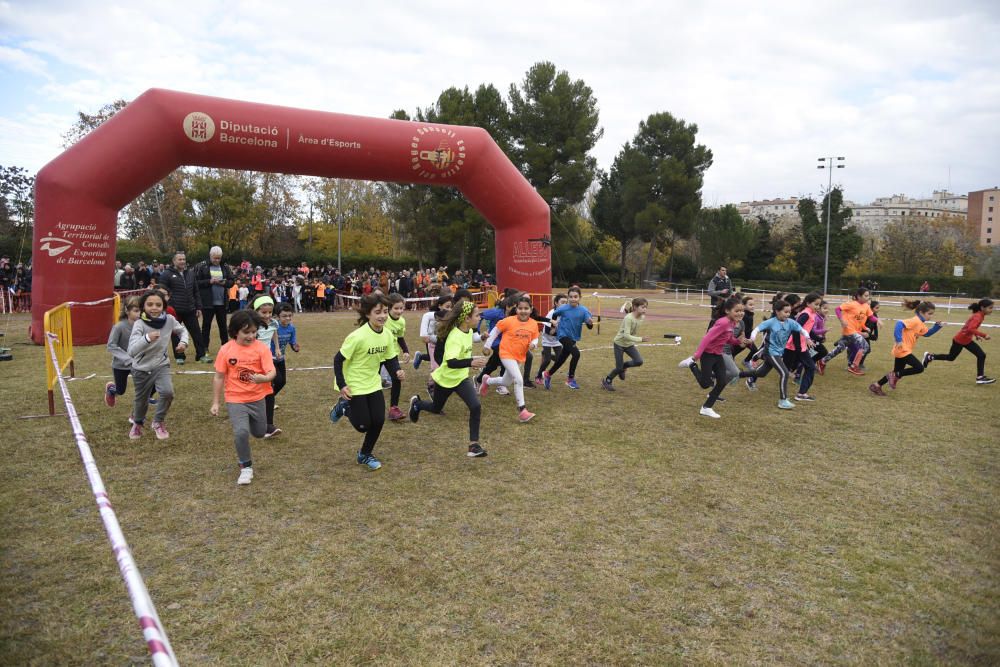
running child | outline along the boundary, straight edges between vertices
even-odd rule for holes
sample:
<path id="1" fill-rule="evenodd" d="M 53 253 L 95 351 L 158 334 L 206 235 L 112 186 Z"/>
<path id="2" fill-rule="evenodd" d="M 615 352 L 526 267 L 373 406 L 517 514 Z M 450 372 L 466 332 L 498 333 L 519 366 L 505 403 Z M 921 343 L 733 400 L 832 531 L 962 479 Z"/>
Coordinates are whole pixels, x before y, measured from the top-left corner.
<path id="1" fill-rule="evenodd" d="M 165 302 L 160 292 L 150 290 L 141 295 L 139 302 L 141 313 L 139 318 L 134 322 L 128 345 L 128 353 L 132 360 L 132 373 L 135 384 L 135 395 L 133 411 L 133 424 L 129 433 L 130 439 L 135 440 L 141 438 L 150 397 L 154 391 L 159 395 L 151 428 L 159 440 L 170 438 L 164 422 L 174 396 L 167 349 L 171 342 L 171 336 L 176 330 L 180 337 L 176 350 L 178 354 L 183 354 L 189 342 L 189 334 L 176 318 L 164 312 Z"/>
<path id="2" fill-rule="evenodd" d="M 816 364 L 820 369 L 821 375 L 828 362 L 850 347 L 851 351 L 848 361 L 848 372 L 857 375 L 864 375 L 864 371 L 860 369 L 860 363 L 866 353 L 870 351 L 870 346 L 867 340 L 868 334 L 865 324 L 873 314 L 869 304 L 870 292 L 867 288 L 859 287 L 851 299 L 835 309 L 835 313 L 842 326 L 842 335 L 833 349 Z"/>
<path id="3" fill-rule="evenodd" d="M 380 369 L 384 362 L 391 375 L 402 381 L 405 373 L 399 367 L 397 356 L 392 352 L 391 341 L 392 337 L 385 323 L 389 317 L 390 301 L 381 294 L 370 293 L 360 298 L 358 328 L 348 335 L 334 359 L 335 387 L 340 391 L 340 397 L 330 416 L 335 423 L 346 414 L 355 430 L 365 435 L 356 459 L 358 464 L 367 466 L 372 471 L 380 469 L 383 465 L 373 454 L 374 447 L 384 426 L 386 410 L 381 384 Z"/>
<path id="4" fill-rule="evenodd" d="M 107 347 L 112 356 L 112 369 L 114 381 L 106 384 L 104 397 L 106 405 L 111 408 L 115 406 L 117 397 L 125 393 L 132 366 L 132 359 L 128 352 L 128 346 L 130 337 L 135 321 L 139 319 L 140 313 L 139 299 L 136 295 L 125 299 L 119 321 L 114 326 L 110 332 Z M 155 399 L 150 398 L 150 402 L 155 405 Z"/>
<path id="5" fill-rule="evenodd" d="M 752 391 L 756 390 L 756 379 L 766 376 L 772 368 L 778 371 L 780 378 L 778 408 L 783 409 L 794 409 L 794 404 L 787 398 L 787 386 L 790 373 L 784 363 L 783 354 L 786 345 L 793 331 L 801 335 L 807 347 L 812 348 L 815 344 L 808 337 L 808 333 L 794 320 L 790 319 L 791 305 L 783 300 L 773 304 L 774 316 L 758 325 L 748 337 L 752 341 L 759 332 L 767 333 L 766 351 L 763 357 L 764 364 L 758 370 L 741 372 L 739 376 L 747 378 L 746 385 Z"/>
<path id="6" fill-rule="evenodd" d="M 929 352 L 924 354 L 922 362 L 925 369 L 934 361 L 954 361 L 964 348 L 975 356 L 977 360 L 977 367 L 976 384 L 984 385 L 995 383 L 996 379 L 985 376 L 985 366 L 986 354 L 976 341 L 983 340 L 990 340 L 990 336 L 980 329 L 985 317 L 993 312 L 994 303 L 991 299 L 985 298 L 968 306 L 972 313 L 959 332 L 953 338 L 949 354 L 933 354 Z"/>
<path id="7" fill-rule="evenodd" d="M 580 305 L 581 291 L 579 287 L 573 286 L 567 291 L 568 303 L 556 308 L 553 313 L 553 317 L 558 318 L 557 335 L 563 348 L 557 360 L 550 370 L 543 373 L 544 384 L 546 389 L 550 389 L 552 376 L 568 358 L 570 362 L 566 384 L 571 389 L 580 389 L 575 377 L 575 372 L 581 354 L 576 345 L 581 338 L 582 327 L 585 323 L 589 330 L 593 328 L 592 314 L 585 306 Z"/>
<path id="8" fill-rule="evenodd" d="M 283 302 L 277 306 L 277 311 L 278 327 L 275 335 L 275 339 L 277 343 L 277 349 L 283 373 L 287 370 L 285 366 L 285 361 L 287 357 L 287 350 L 290 349 L 297 353 L 300 353 L 300 346 L 297 341 L 297 331 L 292 321 L 295 310 L 292 302 Z"/>
<path id="9" fill-rule="evenodd" d="M 557 335 L 558 322 L 554 317 L 555 309 L 568 302 L 568 297 L 563 294 L 556 294 L 553 299 L 554 308 L 547 312 L 546 318 L 550 320 L 549 324 L 543 327 L 541 340 L 542 346 L 542 362 L 533 381 L 536 386 L 544 386 L 543 374 L 549 364 L 554 360 L 558 358 L 562 350 L 562 346 Z"/>
<path id="10" fill-rule="evenodd" d="M 903 300 L 903 308 L 916 311 L 914 317 L 897 321 L 894 330 L 895 345 L 892 350 L 894 361 L 893 370 L 876 382 L 869 385 L 869 389 L 875 396 L 886 396 L 883 387 L 887 384 L 894 390 L 902 377 L 918 374 L 924 372 L 924 364 L 912 353 L 918 337 L 930 337 L 942 328 L 944 322 L 938 321 L 929 329 L 924 322 L 933 316 L 936 308 L 932 302 L 914 300 Z"/>
<path id="11" fill-rule="evenodd" d="M 487 335 L 492 331 L 498 322 L 507 317 L 507 310 L 512 304 L 517 291 L 507 287 L 504 298 L 497 301 L 494 307 L 481 311 L 479 324 L 477 326 L 477 333 L 481 333 L 481 329 L 485 323 Z M 501 361 L 498 352 L 503 337 L 493 339 L 491 353 L 483 352 L 487 359 L 487 363 L 483 368 L 474 378 L 474 385 L 479 389 L 482 384 L 484 377 L 501 368 Z M 505 395 L 509 393 L 506 386 L 502 384 L 497 387 L 498 394 Z"/>
<path id="12" fill-rule="evenodd" d="M 504 318 L 493 328 L 484 344 L 484 355 L 497 354 L 505 371 L 501 376 L 492 379 L 488 374 L 484 375 L 479 385 L 481 398 L 485 396 L 491 386 L 501 385 L 509 387 L 513 384 L 513 392 L 517 403 L 518 419 L 523 423 L 531 420 L 535 415 L 526 409 L 523 387 L 524 381 L 519 366 L 525 362 L 529 350 L 537 347 L 539 332 L 539 324 L 531 318 L 532 308 L 531 297 L 525 295 L 518 298 L 516 305 L 516 315 Z M 498 350 L 493 353 L 493 344 L 498 338 L 500 342 Z"/>
<path id="13" fill-rule="evenodd" d="M 755 312 L 754 311 L 755 301 L 753 295 L 746 295 L 742 297 L 742 303 L 744 307 L 743 322 L 743 332 L 744 336 L 754 329 Z M 754 342 L 750 341 L 747 354 L 742 363 L 747 370 L 752 370 L 753 367 L 751 362 L 753 358 L 757 353 L 758 349 Z"/>
<path id="14" fill-rule="evenodd" d="M 274 299 L 265 293 L 255 297 L 251 304 L 252 309 L 261 317 L 262 323 L 257 330 L 257 339 L 271 350 L 276 372 L 271 384 L 273 391 L 265 396 L 267 427 L 264 439 L 275 437 L 283 431 L 274 424 L 275 400 L 277 394 L 286 385 L 286 369 L 284 356 L 276 345 L 279 322 L 273 317 L 275 306 Z"/>
<path id="15" fill-rule="evenodd" d="M 273 391 L 271 384 L 276 372 L 272 354 L 268 347 L 257 338 L 257 331 L 263 324 L 262 318 L 253 310 L 241 310 L 233 314 L 228 325 L 229 340 L 219 351 L 214 361 L 213 398 L 209 413 L 218 417 L 221 398 L 224 390 L 227 412 L 234 431 L 234 443 L 240 470 L 237 485 L 248 485 L 253 481 L 254 473 L 249 437 L 262 438 L 267 434 L 267 424 L 265 398 Z"/>
<path id="16" fill-rule="evenodd" d="M 423 401 L 418 394 L 410 398 L 409 418 L 413 422 L 417 422 L 422 411 L 440 414 L 449 396 L 454 392 L 463 400 L 469 409 L 469 426 L 470 440 L 467 457 L 483 457 L 488 454 L 481 446 L 479 439 L 481 408 L 479 397 L 468 374 L 468 368 L 481 369 L 486 365 L 486 356 L 472 356 L 473 333 L 479 322 L 480 315 L 478 309 L 473 302 L 464 298 L 458 298 L 451 309 L 440 323 L 437 332 L 438 342 L 443 340 L 442 363 L 432 374 L 436 386 L 432 401 Z"/>
<path id="17" fill-rule="evenodd" d="M 800 385 L 794 400 L 811 402 L 816 398 L 808 393 L 812 385 L 816 368 L 812 353 L 806 341 L 811 339 L 822 298 L 819 293 L 813 292 L 804 297 L 797 312 L 795 320 L 809 336 L 793 333 L 786 344 L 784 355 L 785 364 L 791 371 L 796 373 L 796 382 Z"/>
<path id="18" fill-rule="evenodd" d="M 390 336 L 390 359 L 396 358 L 396 366 L 410 362 L 410 356 L 405 339 L 406 321 L 403 316 L 406 306 L 405 298 L 401 294 L 393 292 L 387 297 L 390 304 L 389 316 L 385 324 Z M 406 419 L 406 415 L 398 408 L 401 390 L 401 378 L 393 375 L 390 370 L 391 387 L 390 392 L 390 406 L 387 418 L 392 421 L 398 421 Z M 383 366 L 388 371 L 390 366 L 387 361 Z"/>
<path id="19" fill-rule="evenodd" d="M 432 372 L 437 366 L 434 356 L 434 351 L 437 341 L 436 331 L 438 322 L 451 307 L 452 303 L 452 295 L 444 295 L 437 298 L 428 311 L 422 316 L 419 331 L 419 335 L 426 347 L 426 352 L 417 351 L 414 356 L 413 363 L 414 370 L 418 369 L 424 359 L 430 362 Z"/>
<path id="20" fill-rule="evenodd" d="M 716 318 L 712 327 L 705 335 L 693 355 L 681 361 L 678 365 L 682 368 L 689 368 L 702 389 L 712 388 L 698 414 L 716 419 L 722 417 L 712 408 L 720 397 L 727 384 L 727 373 L 723 355 L 724 345 L 749 345 L 749 340 L 736 338 L 733 333 L 735 325 L 742 322 L 744 312 L 741 298 L 737 296 L 730 296 L 714 308 L 721 316 Z M 701 369 L 698 364 L 700 359 L 702 363 Z"/>
<path id="21" fill-rule="evenodd" d="M 648 307 L 648 301 L 644 298 L 638 297 L 631 300 L 631 311 L 626 314 L 613 341 L 613 348 L 616 366 L 602 381 L 602 387 L 608 391 L 615 391 L 612 382 L 617 375 L 624 382 L 626 370 L 630 368 L 642 366 L 643 360 L 636 346 L 637 343 L 648 342 L 649 338 L 637 335 L 639 327 L 643 320 Z M 624 361 L 624 355 L 629 356 L 630 360 Z"/>

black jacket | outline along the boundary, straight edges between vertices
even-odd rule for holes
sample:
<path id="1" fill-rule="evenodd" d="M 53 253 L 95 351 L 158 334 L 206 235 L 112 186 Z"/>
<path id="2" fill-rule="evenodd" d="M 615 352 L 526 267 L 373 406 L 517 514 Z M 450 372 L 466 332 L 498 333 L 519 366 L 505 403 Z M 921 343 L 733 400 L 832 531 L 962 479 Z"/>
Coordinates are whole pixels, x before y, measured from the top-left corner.
<path id="1" fill-rule="evenodd" d="M 177 272 L 174 266 L 165 267 L 160 275 L 159 284 L 167 290 L 170 296 L 170 304 L 179 313 L 189 312 L 201 308 L 201 302 L 196 284 L 193 270 L 189 268 L 182 273 Z"/>
<path id="2" fill-rule="evenodd" d="M 210 262 L 204 261 L 197 264 L 194 269 L 194 273 L 200 300 L 201 307 L 211 308 L 213 301 L 210 268 Z M 234 285 L 234 277 L 230 267 L 221 261 L 220 266 L 223 272 L 224 284 L 223 286 L 227 292 L 223 299 L 225 304 L 228 300 L 228 290 Z"/>

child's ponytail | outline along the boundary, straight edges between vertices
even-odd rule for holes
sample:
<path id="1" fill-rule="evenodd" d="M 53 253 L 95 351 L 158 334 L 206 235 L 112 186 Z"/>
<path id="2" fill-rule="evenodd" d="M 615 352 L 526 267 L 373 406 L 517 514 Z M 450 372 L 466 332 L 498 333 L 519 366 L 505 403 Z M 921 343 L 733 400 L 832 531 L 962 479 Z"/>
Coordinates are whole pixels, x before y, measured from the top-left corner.
<path id="1" fill-rule="evenodd" d="M 975 313 L 979 312 L 986 308 L 994 305 L 994 303 L 991 299 L 985 298 L 980 300 L 969 305 L 968 309 Z"/>

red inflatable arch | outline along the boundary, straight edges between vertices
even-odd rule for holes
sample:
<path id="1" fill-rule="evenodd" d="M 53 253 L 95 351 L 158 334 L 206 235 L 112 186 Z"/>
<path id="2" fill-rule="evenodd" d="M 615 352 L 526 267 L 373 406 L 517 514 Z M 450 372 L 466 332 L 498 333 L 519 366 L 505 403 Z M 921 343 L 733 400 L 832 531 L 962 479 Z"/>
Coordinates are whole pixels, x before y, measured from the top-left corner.
<path id="1" fill-rule="evenodd" d="M 533 292 L 551 291 L 551 266 L 548 248 L 540 241 L 550 233 L 549 207 L 483 129 L 353 116 L 244 102 L 152 88 L 43 168 L 36 177 L 33 253 L 32 340 L 41 344 L 44 312 L 62 302 L 97 300 L 112 292 L 118 210 L 179 166 L 189 165 L 288 173 L 316 176 L 456 186 L 495 228 L 497 282 Z M 109 324 L 106 311 L 79 310 L 73 317 L 74 343 L 99 344 L 106 342 Z"/>

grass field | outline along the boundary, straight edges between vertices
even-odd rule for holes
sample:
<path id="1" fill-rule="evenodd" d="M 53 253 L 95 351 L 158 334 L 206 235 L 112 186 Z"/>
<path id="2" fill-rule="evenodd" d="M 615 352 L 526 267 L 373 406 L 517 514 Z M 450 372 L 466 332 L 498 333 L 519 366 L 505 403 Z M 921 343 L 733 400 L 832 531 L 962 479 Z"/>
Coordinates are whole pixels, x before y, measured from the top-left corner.
<path id="1" fill-rule="evenodd" d="M 442 416 L 424 415 L 418 424 L 387 424 L 376 450 L 386 467 L 372 474 L 353 461 L 361 439 L 348 423 L 330 424 L 332 371 L 290 371 L 276 418 L 284 433 L 274 440 L 254 441 L 254 484 L 239 488 L 229 422 L 209 415 L 211 375 L 175 375 L 176 400 L 168 420 L 170 440 L 127 440 L 129 400 L 110 410 L 100 397 L 111 363 L 102 347 L 77 348 L 76 376 L 99 375 L 69 385 L 123 528 L 181 664 L 324 664 L 467 665 L 848 663 L 997 664 L 1000 660 L 1000 385 L 976 386 L 971 355 L 903 381 L 888 399 L 871 397 L 866 385 L 889 368 L 889 329 L 876 345 L 864 379 L 846 374 L 841 356 L 814 385 L 818 402 L 779 412 L 773 372 L 754 394 L 737 385 L 726 390 L 718 421 L 697 415 L 705 394 L 676 362 L 691 353 L 705 328 L 707 310 L 655 302 L 643 331 L 656 344 L 668 330 L 684 336 L 681 346 L 642 347 L 646 363 L 612 394 L 600 390 L 600 379 L 613 365 L 609 346 L 618 322 L 605 318 L 600 333 L 585 331 L 576 393 L 560 383 L 526 393 L 535 421 L 518 425 L 511 396 L 484 399 L 482 439 L 488 458 L 467 459 L 467 411 L 456 398 Z M 0 491 L 2 575 L 0 579 L 0 664 L 47 665 L 148 664 L 148 657 L 65 418 L 17 419 L 46 412 L 43 349 L 19 343 L 28 322 L 22 315 L 6 334 L 16 358 L 0 365 Z M 353 321 L 345 314 L 295 316 L 303 353 L 290 356 L 289 367 L 327 366 Z M 424 386 L 428 368 L 408 372 L 402 399 Z M 950 327 L 917 348 L 945 351 L 956 328 Z M 1000 373 L 1000 346 L 988 340 L 988 372 Z M 408 314 L 408 340 L 415 349 L 419 314 Z M 955 311 L 947 320 L 962 322 L 968 311 Z"/>

